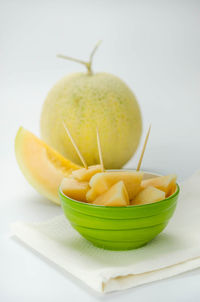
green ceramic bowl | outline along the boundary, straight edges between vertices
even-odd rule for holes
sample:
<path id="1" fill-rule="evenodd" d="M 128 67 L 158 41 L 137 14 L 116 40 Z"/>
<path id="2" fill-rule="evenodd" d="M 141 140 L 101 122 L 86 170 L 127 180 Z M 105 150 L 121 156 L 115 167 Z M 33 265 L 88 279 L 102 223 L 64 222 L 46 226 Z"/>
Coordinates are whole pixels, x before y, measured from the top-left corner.
<path id="1" fill-rule="evenodd" d="M 59 190 L 59 194 L 63 211 L 73 227 L 75 229 L 85 238 L 91 242 L 96 246 L 106 249 L 113 250 L 126 250 L 138 248 L 146 244 L 158 235 L 167 225 L 175 210 L 179 193 L 179 187 L 177 183 L 177 189 L 175 193 L 168 198 L 161 201 L 150 204 L 122 207 L 102 206 L 90 204 L 74 200 L 68 197 L 62 192 L 61 187 Z M 145 178 L 148 178 L 157 176 L 159 175 L 145 172 Z"/>

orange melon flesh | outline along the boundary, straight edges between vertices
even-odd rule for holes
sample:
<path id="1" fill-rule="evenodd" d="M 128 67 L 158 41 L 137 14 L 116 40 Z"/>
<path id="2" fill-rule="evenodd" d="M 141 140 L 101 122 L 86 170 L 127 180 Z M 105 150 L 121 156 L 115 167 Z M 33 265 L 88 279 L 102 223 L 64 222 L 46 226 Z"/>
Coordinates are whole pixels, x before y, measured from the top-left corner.
<path id="1" fill-rule="evenodd" d="M 171 175 L 163 176 L 152 178 L 145 180 L 142 181 L 141 186 L 143 188 L 145 188 L 149 186 L 152 186 L 161 190 L 165 192 L 166 193 L 166 197 L 170 196 L 175 191 L 176 187 L 176 175 L 172 174 Z"/>
<path id="2" fill-rule="evenodd" d="M 112 172 L 104 172 L 98 173 L 92 177 L 89 183 L 91 187 L 91 188 L 86 195 L 88 201 L 93 201 L 100 195 L 104 193 L 109 190 L 110 187 L 121 180 L 123 181 L 125 186 L 128 193 L 129 199 L 132 200 L 136 195 L 139 192 L 143 174 L 142 172 L 130 171 L 114 171 Z"/>
<path id="3" fill-rule="evenodd" d="M 32 186 L 40 193 L 56 204 L 60 204 L 58 193 L 58 189 L 63 177 L 67 176 L 74 170 L 81 168 L 81 167 L 64 158 L 63 156 L 54 150 L 45 143 L 30 132 L 21 127 L 20 128 L 17 133 L 15 141 L 15 152 L 17 161 L 21 170 L 25 177 Z"/>
<path id="4" fill-rule="evenodd" d="M 61 184 L 61 188 L 63 193 L 69 197 L 76 200 L 86 202 L 86 194 L 89 189 L 89 183 L 87 182 L 81 182 L 75 179 L 69 178 L 64 178 Z"/>
<path id="5" fill-rule="evenodd" d="M 94 202 L 93 200 L 93 204 L 99 205 L 110 206 L 127 206 L 129 203 L 129 197 L 125 186 L 123 182 L 124 181 L 119 181 L 114 185 L 106 192 L 98 197 L 97 198 Z"/>
<path id="6" fill-rule="evenodd" d="M 76 179 L 80 181 L 90 181 L 91 177 L 97 173 L 101 172 L 102 170 L 101 166 L 99 165 L 92 165 L 94 166 L 89 166 L 88 169 L 84 168 L 79 169 L 72 172 L 72 174 L 74 177 Z"/>
<path id="7" fill-rule="evenodd" d="M 162 191 L 154 187 L 150 186 L 148 186 L 148 187 L 139 192 L 131 203 L 133 205 L 140 205 L 152 203 L 165 199 L 165 192 Z"/>

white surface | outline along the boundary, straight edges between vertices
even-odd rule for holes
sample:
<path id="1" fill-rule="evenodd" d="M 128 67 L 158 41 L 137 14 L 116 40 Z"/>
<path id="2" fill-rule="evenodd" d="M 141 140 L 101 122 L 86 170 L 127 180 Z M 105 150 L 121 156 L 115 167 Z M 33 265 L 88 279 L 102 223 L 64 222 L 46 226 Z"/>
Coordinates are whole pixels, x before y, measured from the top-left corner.
<path id="1" fill-rule="evenodd" d="M 88 286 L 98 292 L 104 293 L 123 290 L 174 276 L 200 267 L 200 236 L 199 232 L 200 228 L 200 209 L 199 205 L 200 199 L 200 170 L 182 184 L 177 208 L 173 218 L 164 232 L 144 247 L 139 249 L 119 252 L 106 250 L 95 247 L 74 230 L 63 214 L 41 223 L 26 223 L 19 221 L 12 224 L 11 229 L 14 235 L 34 251 L 38 252 L 42 256 L 79 279 Z M 190 221 L 190 225 L 185 224 L 186 221 Z"/>
<path id="2" fill-rule="evenodd" d="M 0 245 L 0 300 L 5 302 L 18 301 L 64 301 L 69 300 L 94 301 L 102 299 L 70 277 L 56 270 L 13 241 L 7 238 L 10 223 L 19 219 L 29 221 L 39 221 L 61 213 L 60 209 L 44 201 L 26 182 L 17 167 L 14 156 L 13 143 L 18 126 L 22 125 L 39 135 L 39 118 L 42 103 L 48 91 L 57 80 L 68 73 L 85 69 L 77 64 L 56 59 L 56 53 L 62 53 L 86 59 L 94 43 L 100 39 L 104 40 L 94 60 L 94 69 L 98 71 L 106 71 L 116 74 L 126 81 L 138 97 L 144 117 L 144 130 L 152 121 L 152 130 L 143 165 L 147 169 L 167 173 L 176 172 L 182 180 L 193 173 L 200 165 L 199 157 L 200 151 L 199 133 L 200 127 L 200 91 L 199 87 L 200 77 L 200 59 L 199 55 L 200 45 L 200 1 L 130 1 L 82 0 L 66 1 L 23 1 L 1 0 L 0 5 L 0 39 L 1 43 L 0 56 L 0 81 L 1 85 L 0 100 L 1 104 L 0 117 L 0 132 L 1 138 L 0 159 L 1 171 L 0 175 L 1 187 L 0 220 L 1 241 Z M 122 294 L 110 295 L 103 299 L 111 301 L 161 301 L 200 301 L 200 269 L 178 277 L 129 290 Z M 127 166 L 134 166 L 138 155 Z"/>

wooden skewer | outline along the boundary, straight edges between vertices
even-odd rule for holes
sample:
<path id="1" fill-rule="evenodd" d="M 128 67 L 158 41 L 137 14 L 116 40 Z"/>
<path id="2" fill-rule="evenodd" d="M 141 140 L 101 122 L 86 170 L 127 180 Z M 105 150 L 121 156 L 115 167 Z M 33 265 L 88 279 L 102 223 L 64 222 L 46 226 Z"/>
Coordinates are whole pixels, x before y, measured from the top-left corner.
<path id="1" fill-rule="evenodd" d="M 79 156 L 80 159 L 83 164 L 83 165 L 87 170 L 88 168 L 88 166 L 80 151 L 77 146 L 69 130 L 64 122 L 63 121 L 63 125 L 65 130 L 68 135 L 69 139 L 70 137 L 71 142 L 74 147 L 76 151 L 78 156 Z"/>
<path id="2" fill-rule="evenodd" d="M 98 150 L 100 162 L 102 171 L 103 173 L 105 171 L 103 161 L 102 151 L 101 146 L 99 133 L 98 128 L 96 128 L 97 140 Z"/>
<path id="3" fill-rule="evenodd" d="M 139 171 L 140 169 L 144 154 L 148 140 L 151 128 L 151 125 L 150 125 L 147 133 L 146 136 L 142 151 L 140 157 L 137 167 L 136 171 Z"/>

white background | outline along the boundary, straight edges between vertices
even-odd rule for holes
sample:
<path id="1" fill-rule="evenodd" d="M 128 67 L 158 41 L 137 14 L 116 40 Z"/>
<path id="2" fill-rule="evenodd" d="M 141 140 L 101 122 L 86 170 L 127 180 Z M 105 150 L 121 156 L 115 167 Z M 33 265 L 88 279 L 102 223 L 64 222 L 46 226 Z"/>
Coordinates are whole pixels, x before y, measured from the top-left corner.
<path id="1" fill-rule="evenodd" d="M 21 125 L 39 135 L 39 120 L 42 104 L 48 91 L 59 78 L 71 72 L 84 71 L 83 66 L 56 58 L 57 52 L 87 60 L 93 45 L 100 39 L 104 40 L 94 59 L 94 71 L 105 71 L 118 75 L 131 87 L 138 99 L 142 110 L 145 132 L 151 121 L 152 129 L 142 168 L 165 173 L 176 173 L 182 181 L 200 167 L 200 144 L 199 140 L 200 120 L 200 1 L 133 1 L 129 0 L 113 1 L 107 0 L 40 1 L 0 0 L 0 133 L 1 137 L 0 156 L 0 197 L 0 229 L 1 233 L 0 252 L 0 298 L 1 302 L 22 301 L 95 301 L 196 301 L 200 301 L 200 270 L 195 271 L 170 279 L 129 290 L 119 294 L 110 294 L 105 297 L 100 297 L 75 279 L 57 270 L 16 242 L 8 237 L 10 223 L 17 220 L 40 221 L 61 213 L 61 209 L 49 203 L 28 185 L 17 167 L 14 155 L 14 138 L 18 128 Z M 127 166 L 135 167 L 138 157 L 137 153 Z"/>

